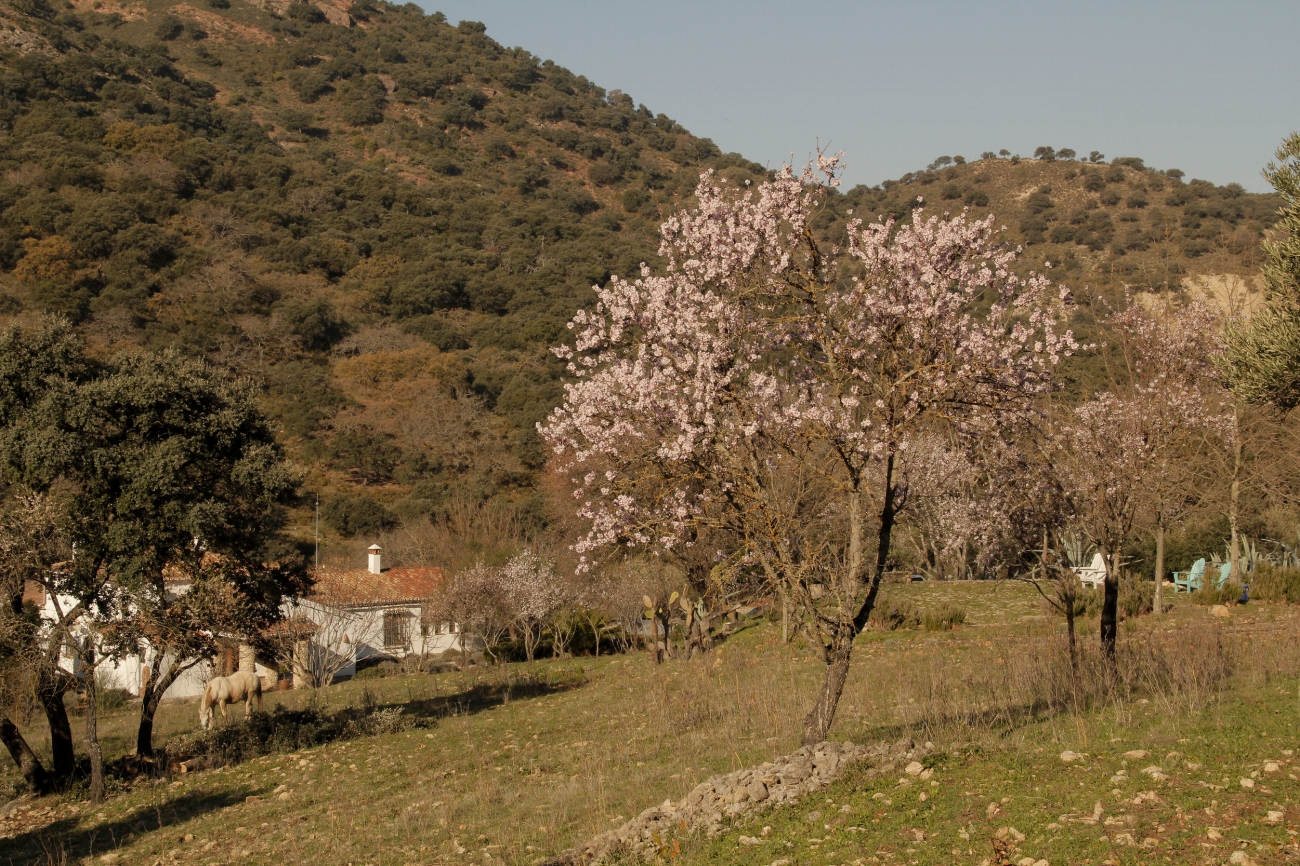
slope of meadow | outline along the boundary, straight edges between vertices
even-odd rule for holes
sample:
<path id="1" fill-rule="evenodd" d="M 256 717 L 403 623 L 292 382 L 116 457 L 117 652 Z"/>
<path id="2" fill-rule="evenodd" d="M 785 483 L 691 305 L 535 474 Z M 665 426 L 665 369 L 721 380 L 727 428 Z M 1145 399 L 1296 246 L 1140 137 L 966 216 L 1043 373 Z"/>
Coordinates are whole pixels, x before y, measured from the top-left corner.
<path id="1" fill-rule="evenodd" d="M 1010 863 L 1031 855 L 1053 863 L 1222 862 L 1239 846 L 1258 862 L 1282 862 L 1293 849 L 1300 797 L 1293 751 L 1300 746 L 1295 608 L 1253 603 L 1222 622 L 1180 596 L 1171 615 L 1126 622 L 1121 635 L 1122 684 L 1105 697 L 1091 678 L 1096 622 L 1084 620 L 1085 677 L 1074 705 L 1058 621 L 1045 618 L 1032 587 L 1013 582 L 889 586 L 888 594 L 927 607 L 953 602 L 970 610 L 969 624 L 947 632 L 867 632 L 862 638 L 833 739 L 872 742 L 906 736 L 935 743 L 933 780 L 848 775 L 814 799 L 741 818 L 715 840 L 688 836 L 668 842 L 665 853 L 689 863 L 853 862 L 996 863 L 994 837 L 1005 826 L 1022 834 Z M 327 712 L 386 706 L 419 724 L 408 730 L 277 752 L 221 769 L 126 785 L 94 812 L 74 795 L 21 804 L 0 818 L 0 863 L 52 862 L 112 854 L 106 862 L 393 863 L 531 862 L 558 853 L 710 777 L 788 753 L 798 745 L 799 722 L 819 682 L 822 666 L 803 645 L 781 643 L 779 625 L 757 620 L 705 657 L 653 667 L 643 655 L 587 658 L 350 682 L 318 693 L 275 693 L 267 706 L 316 704 Z M 195 728 L 193 702 L 164 706 L 159 739 L 175 740 Z M 126 707 L 104 722 L 107 755 L 116 758 L 129 745 L 132 713 Z M 1068 749 L 1085 757 L 1067 765 L 1058 756 Z"/>

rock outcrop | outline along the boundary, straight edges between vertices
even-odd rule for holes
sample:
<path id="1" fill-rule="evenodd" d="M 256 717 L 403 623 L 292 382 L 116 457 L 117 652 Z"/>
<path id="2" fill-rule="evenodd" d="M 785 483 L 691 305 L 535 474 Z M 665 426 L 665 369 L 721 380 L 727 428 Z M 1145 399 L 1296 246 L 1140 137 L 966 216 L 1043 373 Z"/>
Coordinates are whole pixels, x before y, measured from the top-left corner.
<path id="1" fill-rule="evenodd" d="M 773 805 L 791 803 L 832 783 L 850 764 L 870 762 L 867 775 L 892 772 L 927 752 L 906 739 L 892 744 L 882 743 L 872 746 L 827 742 L 804 748 L 772 762 L 712 778 L 698 785 L 676 804 L 670 801 L 648 809 L 626 823 L 556 857 L 542 861 L 538 866 L 595 866 L 615 854 L 633 854 L 650 861 L 670 843 L 671 839 L 702 831 L 712 836 L 720 832 L 726 819 Z"/>

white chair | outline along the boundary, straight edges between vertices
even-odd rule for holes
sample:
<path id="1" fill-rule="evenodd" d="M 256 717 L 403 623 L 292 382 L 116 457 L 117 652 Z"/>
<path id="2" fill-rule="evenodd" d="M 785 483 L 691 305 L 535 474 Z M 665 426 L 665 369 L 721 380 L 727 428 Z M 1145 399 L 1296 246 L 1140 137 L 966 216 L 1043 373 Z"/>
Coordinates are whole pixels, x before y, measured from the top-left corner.
<path id="1" fill-rule="evenodd" d="M 1099 552 L 1094 555 L 1093 560 L 1089 566 L 1077 567 L 1073 569 L 1083 584 L 1097 589 L 1105 584 L 1106 570 L 1103 555 Z"/>

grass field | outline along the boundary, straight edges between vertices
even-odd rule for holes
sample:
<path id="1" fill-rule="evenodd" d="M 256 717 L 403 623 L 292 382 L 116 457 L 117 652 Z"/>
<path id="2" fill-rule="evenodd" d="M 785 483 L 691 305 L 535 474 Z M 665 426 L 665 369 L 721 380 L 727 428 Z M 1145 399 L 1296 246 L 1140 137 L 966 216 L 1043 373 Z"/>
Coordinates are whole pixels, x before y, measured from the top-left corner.
<path id="1" fill-rule="evenodd" d="M 967 625 L 948 632 L 870 632 L 863 635 L 832 738 L 866 742 L 906 735 L 934 742 L 933 778 L 847 776 L 814 800 L 757 814 L 713 840 L 688 839 L 665 850 L 665 857 L 685 863 L 999 863 L 994 834 L 1006 827 L 1009 862 L 1090 863 L 1226 862 L 1239 848 L 1251 862 L 1294 862 L 1299 793 L 1292 750 L 1300 748 L 1300 614 L 1291 608 L 1252 604 L 1222 623 L 1182 599 L 1169 616 L 1126 623 L 1121 635 L 1124 682 L 1108 696 L 1064 694 L 1062 627 L 1045 615 L 1032 588 L 1016 582 L 890 586 L 923 607 L 949 602 L 967 609 Z M 432 727 L 346 741 L 127 788 L 94 811 L 71 796 L 19 807 L 0 819 L 0 863 L 74 862 L 90 856 L 104 863 L 529 863 L 567 848 L 721 772 L 748 766 L 796 749 L 801 718 L 820 680 L 821 664 L 802 644 L 781 644 L 779 627 L 756 621 L 705 658 L 653 667 L 643 655 L 577 659 L 345 683 L 320 693 L 276 692 L 267 704 L 321 701 L 325 710 L 380 704 L 404 708 Z M 160 742 L 196 726 L 194 703 L 165 705 L 159 725 Z M 109 759 L 126 750 L 134 718 L 129 706 L 104 721 Z M 1096 642 L 1095 620 L 1082 637 L 1090 651 Z M 1065 749 L 1085 756 L 1065 764 Z"/>

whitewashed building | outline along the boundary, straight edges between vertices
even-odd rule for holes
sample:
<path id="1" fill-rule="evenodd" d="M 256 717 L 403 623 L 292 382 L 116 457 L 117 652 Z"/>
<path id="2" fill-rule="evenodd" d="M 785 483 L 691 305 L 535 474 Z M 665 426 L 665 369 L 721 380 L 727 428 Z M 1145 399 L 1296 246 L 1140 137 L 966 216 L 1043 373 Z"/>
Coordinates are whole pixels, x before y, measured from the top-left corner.
<path id="1" fill-rule="evenodd" d="M 324 671 L 335 681 L 354 676 L 359 665 L 383 659 L 399 660 L 411 656 L 439 655 L 450 650 L 469 649 L 457 623 L 430 621 L 427 610 L 443 583 L 443 571 L 436 567 L 384 568 L 382 550 L 377 544 L 369 547 L 367 569 L 341 569 L 324 565 L 317 572 L 313 588 L 307 597 L 291 600 L 282 607 L 285 619 L 282 630 L 301 640 L 295 658 L 295 684 L 300 685 L 309 678 L 303 668 L 310 669 L 316 678 Z"/>
<path id="2" fill-rule="evenodd" d="M 163 700 L 201 696 L 208 680 L 216 673 L 230 673 L 237 669 L 254 669 L 262 679 L 266 689 L 273 688 L 277 678 L 275 670 L 255 661 L 251 648 L 231 643 L 215 661 L 201 660 L 180 674 L 163 695 Z M 138 652 L 118 658 L 103 659 L 96 667 L 97 684 L 100 689 L 122 689 L 138 697 L 147 682 L 157 650 L 147 642 L 142 642 Z M 58 623 L 60 611 L 69 611 L 75 604 L 75 599 L 67 596 L 54 597 L 39 584 L 30 581 L 25 585 L 24 600 L 35 604 L 44 622 Z M 82 675 L 82 664 L 75 652 L 65 646 L 60 655 L 59 667 L 78 677 Z M 168 592 L 179 596 L 188 591 L 190 584 L 184 580 L 170 579 L 164 582 Z M 164 660 L 162 674 L 177 660 L 169 658 Z M 84 639 L 86 629 L 74 627 L 72 632 Z"/>

